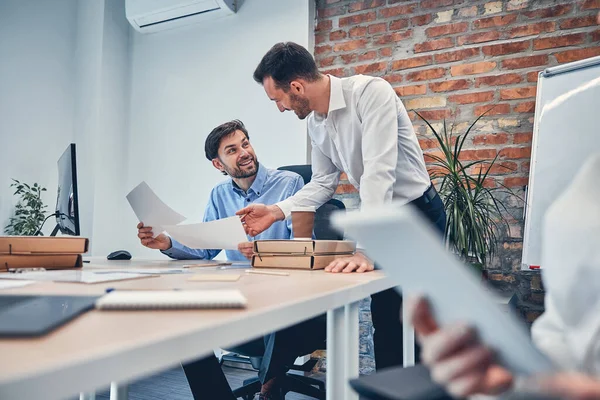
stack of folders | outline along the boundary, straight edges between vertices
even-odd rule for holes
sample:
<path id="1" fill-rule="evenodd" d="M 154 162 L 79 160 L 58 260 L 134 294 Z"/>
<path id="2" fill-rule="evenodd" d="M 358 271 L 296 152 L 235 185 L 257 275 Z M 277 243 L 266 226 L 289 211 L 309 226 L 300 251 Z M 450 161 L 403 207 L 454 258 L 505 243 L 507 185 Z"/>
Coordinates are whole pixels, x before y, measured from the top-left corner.
<path id="1" fill-rule="evenodd" d="M 49 269 L 60 269 L 81 268 L 82 264 L 82 254 L 88 251 L 89 242 L 87 238 L 75 237 L 51 237 L 29 236 L 0 236 L 0 272 L 5 272 L 14 270 L 38 268 Z"/>
<path id="2" fill-rule="evenodd" d="M 305 269 L 312 270 L 319 269 L 323 269 L 331 262 L 337 258 L 342 257 L 346 257 L 354 254 L 356 250 L 356 242 L 345 240 L 258 240 L 254 242 L 254 254 L 252 260 L 252 266 L 260 268 L 282 268 Z"/>

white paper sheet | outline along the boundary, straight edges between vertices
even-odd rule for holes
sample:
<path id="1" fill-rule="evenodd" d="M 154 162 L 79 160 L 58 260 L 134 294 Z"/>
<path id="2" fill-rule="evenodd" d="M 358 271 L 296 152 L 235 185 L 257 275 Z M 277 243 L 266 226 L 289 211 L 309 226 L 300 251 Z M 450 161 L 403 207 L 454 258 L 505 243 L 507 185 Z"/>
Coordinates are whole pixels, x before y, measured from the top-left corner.
<path id="1" fill-rule="evenodd" d="M 34 283 L 33 281 L 18 281 L 4 280 L 0 280 L 0 290 L 1 289 L 7 289 L 20 287 L 28 285 Z M 3 277 L 4 276 L 0 276 L 0 279 Z"/>
<path id="2" fill-rule="evenodd" d="M 227 218 L 221 219 L 203 223 L 163 226 L 164 229 L 175 239 L 181 243 L 191 248 L 208 249 L 217 249 L 236 250 L 239 243 L 248 241 L 246 234 L 239 216 L 234 216 Z"/>
<path id="3" fill-rule="evenodd" d="M 140 278 L 146 278 L 151 277 L 154 275 L 112 272 L 108 273 L 104 272 L 97 273 L 92 271 L 80 271 L 66 270 L 64 271 L 42 271 L 18 273 L 9 273 L 0 275 L 2 279 L 41 281 L 68 282 L 83 283 L 96 283 L 116 281 Z"/>
<path id="4" fill-rule="evenodd" d="M 186 218 L 172 209 L 161 200 L 144 181 L 137 186 L 126 196 L 131 206 L 139 221 L 143 222 L 145 226 L 152 226 L 154 237 L 161 233 L 166 225 L 175 225 L 185 220 Z"/>

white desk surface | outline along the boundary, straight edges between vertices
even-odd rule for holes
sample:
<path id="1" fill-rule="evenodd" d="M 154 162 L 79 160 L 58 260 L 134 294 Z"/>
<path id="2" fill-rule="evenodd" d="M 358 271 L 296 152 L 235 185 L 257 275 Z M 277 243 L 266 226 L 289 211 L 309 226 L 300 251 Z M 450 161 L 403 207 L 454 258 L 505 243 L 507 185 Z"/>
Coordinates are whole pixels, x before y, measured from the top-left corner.
<path id="1" fill-rule="evenodd" d="M 125 383 L 210 353 L 212 349 L 238 343 L 290 325 L 356 301 L 390 287 L 391 283 L 378 271 L 361 274 L 334 274 L 316 271 L 285 270 L 290 276 L 244 274 L 243 269 L 227 269 L 218 273 L 243 273 L 238 282 L 189 282 L 190 274 L 178 274 L 97 284 L 60 283 L 42 282 L 20 288 L 2 290 L 0 294 L 43 294 L 102 295 L 108 287 L 120 289 L 204 289 L 237 288 L 248 298 L 248 307 L 242 310 L 128 311 L 90 311 L 43 337 L 31 339 L 0 339 L 0 398 L 4 400 L 43 398 L 47 400 L 60 399 L 105 387 L 111 380 Z M 85 269 L 113 267 L 120 268 L 180 267 L 190 261 L 155 261 L 151 260 L 109 261 L 93 258 L 91 264 L 84 264 Z M 215 267 L 195 268 L 196 273 L 215 273 Z"/>

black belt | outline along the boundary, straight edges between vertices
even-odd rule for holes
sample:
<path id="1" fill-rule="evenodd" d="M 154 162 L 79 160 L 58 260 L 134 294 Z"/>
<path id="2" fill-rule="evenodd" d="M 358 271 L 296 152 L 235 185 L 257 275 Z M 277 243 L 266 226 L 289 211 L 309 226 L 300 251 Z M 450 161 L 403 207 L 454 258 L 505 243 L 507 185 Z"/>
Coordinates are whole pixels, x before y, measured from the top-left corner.
<path id="1" fill-rule="evenodd" d="M 422 196 L 412 201 L 411 203 L 416 204 L 427 204 L 433 201 L 438 195 L 438 193 L 433 184 L 430 184 L 429 188 L 424 192 Z"/>

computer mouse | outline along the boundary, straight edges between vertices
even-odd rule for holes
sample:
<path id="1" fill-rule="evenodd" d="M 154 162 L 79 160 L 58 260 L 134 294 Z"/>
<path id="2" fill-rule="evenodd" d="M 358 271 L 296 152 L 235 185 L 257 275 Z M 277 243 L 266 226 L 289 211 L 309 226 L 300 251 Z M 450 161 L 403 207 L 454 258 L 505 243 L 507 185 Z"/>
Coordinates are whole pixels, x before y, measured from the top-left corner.
<path id="1" fill-rule="evenodd" d="M 132 257 L 130 253 L 128 251 L 124 250 L 119 250 L 111 253 L 107 256 L 108 261 L 109 260 L 130 260 Z"/>

